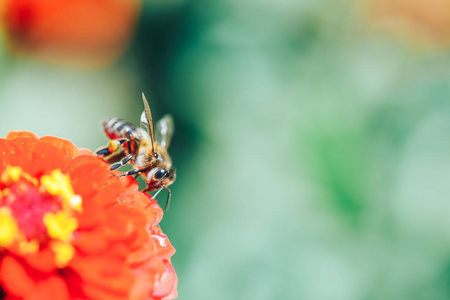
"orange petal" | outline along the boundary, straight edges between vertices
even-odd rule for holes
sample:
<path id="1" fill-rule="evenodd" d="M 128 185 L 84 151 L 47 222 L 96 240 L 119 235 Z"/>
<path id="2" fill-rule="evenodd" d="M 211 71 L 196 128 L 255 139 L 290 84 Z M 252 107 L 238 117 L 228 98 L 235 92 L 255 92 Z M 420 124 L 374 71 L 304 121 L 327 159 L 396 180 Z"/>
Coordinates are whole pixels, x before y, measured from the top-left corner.
<path id="1" fill-rule="evenodd" d="M 127 260 L 132 268 L 137 268 L 141 265 L 144 264 L 155 256 L 155 251 L 156 245 L 154 240 L 150 238 L 145 242 L 141 246 L 128 256 Z"/>
<path id="2" fill-rule="evenodd" d="M 46 300 L 50 299 L 55 300 L 66 300 L 70 299 L 70 298 L 67 286 L 65 282 L 61 277 L 57 275 L 53 275 L 43 280 L 38 281 L 34 291 L 25 300 Z"/>
<path id="3" fill-rule="evenodd" d="M 34 280 L 28 276 L 27 272 L 21 263 L 12 257 L 7 255 L 3 259 L 0 264 L 0 272 L 2 280 L 2 287 L 6 290 L 7 294 L 11 294 L 18 297 L 25 297 L 27 294 L 32 292 L 35 286 Z"/>
<path id="4" fill-rule="evenodd" d="M 118 296 L 122 297 L 126 296 L 134 280 L 134 276 L 124 263 L 123 258 L 115 256 L 115 250 L 113 246 L 112 250 L 101 256 L 90 256 L 74 258 L 70 265 L 78 274 L 84 283 L 82 287 L 81 287 L 88 297 L 90 299 L 109 299 L 104 297 L 98 298 L 92 294 L 97 292 L 105 295 Z M 96 286 L 96 289 L 92 290 L 93 286 Z"/>
<path id="5" fill-rule="evenodd" d="M 130 247 L 134 247 L 133 243 L 139 243 L 145 241 L 147 238 L 147 234 L 145 230 L 146 222 L 144 216 L 137 210 L 132 208 L 128 208 L 124 206 L 115 206 L 107 209 L 107 214 L 105 220 L 107 226 L 106 229 L 105 234 L 108 239 L 112 241 L 118 241 L 127 242 Z"/>
<path id="6" fill-rule="evenodd" d="M 35 134 L 29 131 L 11 131 L 6 135 L 6 139 L 10 139 L 10 140 L 21 137 L 37 138 L 39 137 Z"/>
<path id="7" fill-rule="evenodd" d="M 165 297 L 172 293 L 176 288 L 177 282 L 177 276 L 174 269 L 172 265 L 169 260 L 165 260 L 163 261 L 165 269 L 158 281 L 155 281 L 154 287 L 153 296 L 160 297 Z"/>
<path id="8" fill-rule="evenodd" d="M 165 270 L 164 265 L 160 259 L 154 256 L 153 258 L 144 264 L 142 264 L 137 268 L 133 268 L 133 272 L 136 278 L 136 280 L 130 292 L 130 299 L 134 300 L 145 299 L 152 299 L 151 296 L 152 290 L 154 289 L 154 285 L 157 274 L 163 273 Z"/>
<path id="9" fill-rule="evenodd" d="M 40 138 L 40 139 L 43 143 L 52 145 L 58 148 L 60 152 L 62 152 L 64 159 L 64 166 L 70 162 L 74 157 L 79 155 L 79 153 L 78 149 L 71 141 L 63 139 L 50 136 L 45 136 Z"/>
<path id="10" fill-rule="evenodd" d="M 128 293 L 116 293 L 113 291 L 92 285 L 83 285 L 82 288 L 83 288 L 83 292 L 88 296 L 86 299 L 107 300 L 128 300 Z"/>
<path id="11" fill-rule="evenodd" d="M 101 205 L 96 201 L 92 200 L 92 198 L 88 198 L 83 201 L 82 206 L 83 210 L 82 213 L 78 214 L 77 218 L 78 222 L 78 230 L 84 230 L 92 228 L 99 224 L 103 220 L 104 216 L 104 212 Z"/>
<path id="12" fill-rule="evenodd" d="M 152 232 L 151 237 L 155 242 L 157 246 L 156 245 L 155 253 L 157 256 L 168 259 L 172 256 L 173 256 L 176 250 L 175 249 L 170 242 L 167 236 L 162 231 L 159 227 L 154 227 L 156 228 L 152 228 Z"/>
<path id="13" fill-rule="evenodd" d="M 158 223 L 162 220 L 163 216 L 163 211 L 161 207 L 159 205 L 156 199 L 153 199 L 150 195 L 146 194 L 144 195 L 146 195 L 149 200 L 150 198 L 151 205 L 155 210 L 157 214 L 157 223 Z"/>
<path id="14" fill-rule="evenodd" d="M 56 270 L 55 260 L 55 256 L 53 251 L 49 248 L 45 248 L 45 249 L 39 251 L 35 253 L 23 256 L 27 263 L 34 268 L 40 271 L 48 273 L 53 271 Z"/>
<path id="15" fill-rule="evenodd" d="M 73 171 L 77 168 L 83 165 L 88 164 L 96 164 L 103 165 L 103 168 L 109 169 L 108 164 L 100 159 L 96 157 L 89 155 L 80 155 L 76 157 L 75 157 L 73 161 L 63 169 L 63 173 L 69 173 Z"/>
<path id="16" fill-rule="evenodd" d="M 128 44 L 137 22 L 141 5 L 141 0 L 129 0 L 125 1 L 111 0 L 55 0 L 51 1 L 33 0 L 3 0 L 4 22 L 5 32 L 8 37 L 8 41 L 12 49 L 19 52 L 29 52 L 47 59 L 68 61 L 71 57 L 98 64 L 108 62 L 117 57 L 125 48 Z"/>
<path id="17" fill-rule="evenodd" d="M 107 181 L 99 192 L 92 199 L 92 200 L 97 202 L 103 206 L 110 206 L 116 204 L 117 204 L 120 194 L 124 192 L 124 188 L 120 181 L 117 178 L 113 177 Z"/>
<path id="18" fill-rule="evenodd" d="M 35 169 L 32 162 L 33 157 L 33 153 L 38 145 L 42 144 L 38 139 L 32 138 L 28 138 L 20 137 L 13 140 L 0 139 L 0 149 L 3 151 L 0 151 L 0 171 L 3 171 L 4 168 L 9 165 L 22 167 L 23 170 L 31 174 Z"/>
<path id="19" fill-rule="evenodd" d="M 96 157 L 83 155 L 75 157 L 63 171 L 65 173 L 69 175 L 71 179 L 71 183 L 75 193 L 79 195 L 84 199 L 93 195 L 99 191 L 105 185 L 109 178 L 109 166 Z"/>
<path id="20" fill-rule="evenodd" d="M 127 177 L 118 177 L 124 186 L 125 188 L 126 186 L 127 191 L 138 191 L 139 189 L 139 183 L 134 178 L 130 176 L 125 176 Z"/>
<path id="21" fill-rule="evenodd" d="M 84 148 L 79 148 L 79 155 L 93 155 L 93 153 L 90 149 Z"/>
<path id="22" fill-rule="evenodd" d="M 31 162 L 31 154 L 28 150 L 27 143 L 23 142 L 23 138 L 15 140 L 0 139 L 0 172 L 3 172 L 7 166 L 17 166 L 21 167 L 27 171 Z M 26 140 L 36 143 L 39 142 L 37 139 L 33 139 L 27 138 Z"/>
<path id="23" fill-rule="evenodd" d="M 173 274 L 176 278 L 174 286 L 172 292 L 168 295 L 160 299 L 163 300 L 170 300 L 174 299 L 178 297 L 177 287 L 178 283 L 178 279 L 175 272 L 173 273 L 175 274 Z"/>
<path id="24" fill-rule="evenodd" d="M 133 253 L 129 255 L 128 260 L 132 267 L 136 267 L 140 264 L 144 263 L 150 259 L 155 256 L 162 258 L 168 259 L 176 253 L 174 248 L 167 237 L 158 227 L 159 232 L 154 232 L 150 235 L 148 240 L 140 245 L 142 247 L 137 248 Z"/>
<path id="25" fill-rule="evenodd" d="M 32 151 L 32 158 L 30 172 L 31 176 L 40 176 L 43 174 L 47 174 L 51 173 L 55 169 L 62 169 L 66 164 L 64 157 L 57 147 L 47 144 L 41 142 L 37 143 Z"/>
<path id="26" fill-rule="evenodd" d="M 176 295 L 175 289 L 176 291 L 177 281 L 177 276 L 169 260 L 160 260 L 157 256 L 137 268 L 132 269 L 136 277 L 136 281 L 130 293 L 130 299 L 159 299 L 163 297 L 168 298 L 169 295 Z"/>
<path id="27" fill-rule="evenodd" d="M 97 254 L 102 253 L 106 251 L 110 245 L 109 241 L 105 237 L 105 229 L 103 226 L 99 226 L 94 229 L 87 231 L 79 231 L 75 232 L 75 236 L 73 244 L 76 248 L 84 254 Z"/>
<path id="28" fill-rule="evenodd" d="M 153 226 L 159 223 L 162 217 L 163 212 L 162 211 L 157 204 L 156 201 L 153 203 L 149 195 L 145 193 L 137 191 L 132 191 L 125 193 L 120 196 L 118 202 L 123 205 L 137 209 L 142 213 L 143 213 L 146 218 L 147 223 L 151 226 Z"/>

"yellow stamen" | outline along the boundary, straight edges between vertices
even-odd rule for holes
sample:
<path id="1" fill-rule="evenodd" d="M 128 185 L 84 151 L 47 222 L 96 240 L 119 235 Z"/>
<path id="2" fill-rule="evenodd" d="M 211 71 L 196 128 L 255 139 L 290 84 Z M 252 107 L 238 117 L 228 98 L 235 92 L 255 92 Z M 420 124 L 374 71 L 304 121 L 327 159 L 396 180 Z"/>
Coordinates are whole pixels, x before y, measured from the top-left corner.
<path id="1" fill-rule="evenodd" d="M 8 166 L 4 171 L 2 175 L 1 176 L 1 181 L 7 184 L 10 184 L 18 181 L 20 178 L 23 172 L 21 168 L 19 167 L 14 167 Z"/>
<path id="2" fill-rule="evenodd" d="M 55 214 L 51 213 L 46 213 L 44 216 L 44 223 L 47 227 L 47 231 L 50 237 L 63 240 L 68 240 L 75 229 L 77 228 L 78 224 L 76 218 L 70 217 L 68 213 L 64 211 L 60 211 Z"/>
<path id="3" fill-rule="evenodd" d="M 64 200 L 63 205 L 70 205 L 70 200 L 74 195 L 69 176 L 62 174 L 60 170 L 56 169 L 49 175 L 45 175 L 41 177 L 41 184 L 46 187 L 48 192 L 53 195 L 61 195 Z"/>
<path id="4" fill-rule="evenodd" d="M 51 249 L 55 252 L 56 256 L 55 257 L 55 262 L 58 267 L 61 268 L 65 267 L 69 261 L 73 258 L 75 250 L 74 249 L 72 245 L 66 243 L 58 242 L 53 242 L 51 245 Z"/>
<path id="5" fill-rule="evenodd" d="M 34 186 L 38 186 L 38 182 L 39 183 L 37 179 L 33 177 L 29 174 L 27 173 L 23 173 L 22 176 L 24 178 L 34 185 Z"/>
<path id="6" fill-rule="evenodd" d="M 4 208 L 0 208 L 0 247 L 6 247 L 10 245 L 14 240 L 18 229 L 16 223 L 14 219 L 11 215 L 8 209 Z"/>
<path id="7" fill-rule="evenodd" d="M 20 251 L 25 254 L 34 253 L 36 253 L 39 249 L 39 242 L 36 240 L 26 241 L 28 240 L 24 240 L 19 243 L 19 245 Z"/>

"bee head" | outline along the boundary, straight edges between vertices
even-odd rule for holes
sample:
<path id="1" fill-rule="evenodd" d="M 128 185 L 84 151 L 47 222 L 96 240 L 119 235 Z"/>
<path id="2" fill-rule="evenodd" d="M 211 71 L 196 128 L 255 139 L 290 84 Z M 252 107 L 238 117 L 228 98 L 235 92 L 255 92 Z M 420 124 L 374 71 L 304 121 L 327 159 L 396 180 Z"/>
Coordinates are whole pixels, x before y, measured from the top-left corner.
<path id="1" fill-rule="evenodd" d="M 147 178 L 147 182 L 148 184 L 151 189 L 155 189 L 160 187 L 164 185 L 166 187 L 170 185 L 175 181 L 176 175 L 175 169 L 171 167 L 169 168 L 160 167 L 156 167 L 148 173 Z"/>

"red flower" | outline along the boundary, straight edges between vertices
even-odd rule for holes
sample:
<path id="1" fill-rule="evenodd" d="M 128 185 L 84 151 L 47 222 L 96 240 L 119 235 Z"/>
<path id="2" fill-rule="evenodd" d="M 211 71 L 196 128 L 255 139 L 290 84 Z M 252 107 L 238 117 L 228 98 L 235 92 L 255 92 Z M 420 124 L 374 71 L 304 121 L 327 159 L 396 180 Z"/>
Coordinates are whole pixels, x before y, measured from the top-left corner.
<path id="1" fill-rule="evenodd" d="M 78 62 L 99 65 L 110 63 L 120 55 L 128 45 L 136 26 L 141 7 L 141 0 L 49 0 L 45 1 L 39 0 L 1 0 L 0 5 L 0 25 L 4 26 L 9 47 L 13 52 L 30 54 L 50 60 L 61 60 L 65 62 L 72 60 Z"/>
<path id="2" fill-rule="evenodd" d="M 111 177 L 108 164 L 93 156 L 89 150 L 78 149 L 69 141 L 53 137 L 38 138 L 30 132 L 10 132 L 5 139 L 0 139 L 0 298 L 3 293 L 7 299 L 172 299 L 177 296 L 176 288 L 177 277 L 169 259 L 175 251 L 168 239 L 161 231 L 158 225 L 163 213 L 158 204 L 147 195 L 138 191 L 138 185 L 134 179 Z"/>

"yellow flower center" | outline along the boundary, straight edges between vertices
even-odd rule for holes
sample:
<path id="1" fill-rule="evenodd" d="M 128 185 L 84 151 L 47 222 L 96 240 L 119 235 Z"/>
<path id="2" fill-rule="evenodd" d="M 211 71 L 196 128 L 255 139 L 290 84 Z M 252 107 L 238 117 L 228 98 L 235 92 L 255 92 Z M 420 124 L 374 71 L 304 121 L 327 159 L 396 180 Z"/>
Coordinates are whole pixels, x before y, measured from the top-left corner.
<path id="1" fill-rule="evenodd" d="M 67 211 L 60 211 L 55 214 L 53 213 L 46 213 L 44 216 L 44 222 L 47 228 L 49 236 L 55 239 L 68 240 L 71 235 L 78 225 L 77 220 L 69 215 Z"/>
<path id="2" fill-rule="evenodd" d="M 19 167 L 7 167 L 7 168 L 1 177 L 1 181 L 5 183 L 13 183 L 18 181 L 22 173 L 22 169 Z"/>
<path id="3" fill-rule="evenodd" d="M 65 267 L 74 256 L 75 251 L 71 243 L 73 233 L 78 227 L 76 214 L 82 211 L 82 198 L 74 193 L 69 176 L 64 174 L 59 169 L 53 170 L 50 174 L 36 178 L 25 172 L 18 166 L 8 166 L 0 176 L 0 249 L 15 249 L 24 254 L 35 253 L 48 247 L 55 253 L 55 265 L 61 268 Z"/>
<path id="4" fill-rule="evenodd" d="M 56 265 L 61 268 L 66 266 L 69 261 L 73 258 L 75 250 L 71 244 L 59 242 L 55 242 L 51 244 L 51 248 L 55 253 L 56 254 L 55 261 Z"/>
<path id="5" fill-rule="evenodd" d="M 3 208 L 0 208 L 0 247 L 7 247 L 13 242 L 17 232 L 17 225 L 14 219 L 11 215 L 9 210 L 6 208 L 1 207 Z"/>
<path id="6" fill-rule="evenodd" d="M 27 254 L 32 253 L 36 253 L 39 249 L 39 242 L 36 240 L 27 241 L 29 240 L 24 240 L 19 243 L 19 247 L 21 252 Z"/>
<path id="7" fill-rule="evenodd" d="M 81 197 L 74 195 L 74 193 L 70 182 L 70 178 L 66 175 L 62 174 L 62 173 L 59 169 L 52 171 L 51 175 L 45 175 L 41 177 L 41 185 L 45 187 L 50 194 L 54 195 L 58 195 L 62 196 L 64 200 L 63 203 L 64 206 L 68 206 L 78 211 L 81 211 Z"/>

